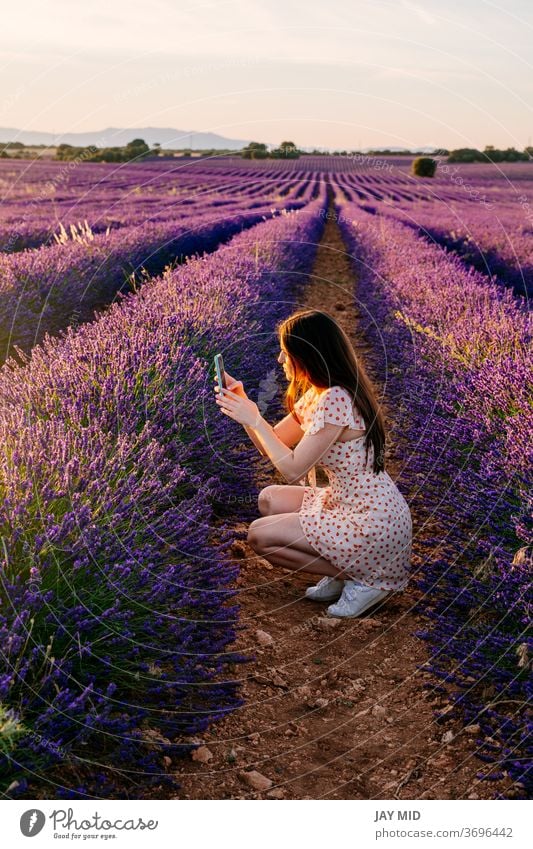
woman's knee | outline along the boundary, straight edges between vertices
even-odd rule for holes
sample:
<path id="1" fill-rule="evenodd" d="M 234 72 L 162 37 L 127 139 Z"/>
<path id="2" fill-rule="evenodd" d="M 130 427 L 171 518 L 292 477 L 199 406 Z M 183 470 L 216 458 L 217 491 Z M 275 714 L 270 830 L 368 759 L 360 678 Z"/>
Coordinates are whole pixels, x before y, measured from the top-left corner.
<path id="1" fill-rule="evenodd" d="M 261 528 L 261 524 L 260 520 L 253 520 L 248 527 L 247 539 L 247 543 L 254 551 L 258 552 L 261 548 L 264 542 L 265 535 Z"/>
<path id="2" fill-rule="evenodd" d="M 258 496 L 258 509 L 261 515 L 264 516 L 272 515 L 274 511 L 274 497 L 279 488 L 279 485 L 269 485 L 261 490 Z"/>

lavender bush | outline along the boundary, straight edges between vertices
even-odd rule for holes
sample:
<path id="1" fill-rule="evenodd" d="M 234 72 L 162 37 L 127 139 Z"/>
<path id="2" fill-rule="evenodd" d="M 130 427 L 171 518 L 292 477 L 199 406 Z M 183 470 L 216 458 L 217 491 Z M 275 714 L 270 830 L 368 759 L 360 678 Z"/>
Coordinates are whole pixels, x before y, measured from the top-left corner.
<path id="1" fill-rule="evenodd" d="M 95 308 L 108 304 L 118 293 L 130 290 L 148 275 L 160 273 L 166 265 L 185 256 L 213 249 L 243 228 L 252 226 L 270 215 L 270 207 L 263 206 L 249 212 L 237 207 L 225 209 L 223 213 L 207 209 L 200 215 L 175 222 L 145 223 L 138 227 L 123 228 L 101 235 L 86 243 L 75 242 L 27 251 L 12 255 L 0 254 L 0 359 L 17 354 L 17 348 L 27 352 L 48 333 L 57 334 L 70 323 L 79 324 L 93 316 Z M 303 206 L 302 202 L 295 201 L 288 208 Z"/>
<path id="2" fill-rule="evenodd" d="M 273 331 L 296 273 L 309 271 L 323 220 L 318 211 L 325 201 L 324 194 L 304 210 L 283 214 L 238 235 L 212 255 L 192 260 L 146 285 L 92 324 L 68 331 L 63 339 L 45 338 L 22 368 L 9 361 L 0 372 L 0 453 L 2 564 L 0 631 L 0 705 L 23 731 L 1 749 L 2 790 L 9 795 L 32 793 L 32 779 L 48 775 L 53 795 L 115 795 L 125 790 L 141 797 L 149 780 L 162 781 L 161 753 L 180 754 L 192 746 L 186 739 L 241 704 L 233 668 L 247 658 L 229 649 L 238 627 L 232 582 L 238 569 L 228 557 L 229 534 L 224 524 L 212 535 L 213 507 L 233 495 L 254 490 L 252 448 L 242 449 L 242 430 L 221 417 L 212 397 L 212 357 L 216 350 L 231 351 L 230 361 L 238 374 L 260 376 L 272 362 Z M 57 788 L 67 775 L 76 779 L 65 789 Z"/>
<path id="3" fill-rule="evenodd" d="M 380 355 L 388 396 L 394 400 L 398 441 L 405 462 L 399 479 L 409 500 L 440 529 L 438 536 L 424 541 L 429 548 L 417 583 L 425 593 L 419 607 L 431 619 L 432 627 L 420 634 L 430 643 L 432 670 L 451 691 L 458 715 L 480 727 L 478 756 L 492 765 L 480 777 L 495 778 L 506 772 L 524 794 L 531 790 L 530 751 L 527 705 L 531 697 L 530 658 L 532 645 L 527 629 L 530 621 L 531 557 L 531 447 L 527 436 L 533 429 L 531 397 L 531 323 L 525 304 L 442 250 L 393 220 L 363 212 L 358 205 L 338 203 L 339 222 L 359 277 L 358 295 L 368 309 L 365 328 Z"/>
<path id="4" fill-rule="evenodd" d="M 55 238 L 65 229 L 69 234 L 72 227 L 87 226 L 96 234 L 122 227 L 175 220 L 185 215 L 194 216 L 205 213 L 207 209 L 241 206 L 243 211 L 267 203 L 286 205 L 289 200 L 307 201 L 314 197 L 315 175 L 260 169 L 247 172 L 245 182 L 230 168 L 214 168 L 207 162 L 192 160 L 186 165 L 166 162 L 134 163 L 115 165 L 78 162 L 71 164 L 37 161 L 21 170 L 17 162 L 0 162 L 0 188 L 3 192 L 0 213 L 0 251 L 10 253 L 47 244 L 55 245 Z"/>

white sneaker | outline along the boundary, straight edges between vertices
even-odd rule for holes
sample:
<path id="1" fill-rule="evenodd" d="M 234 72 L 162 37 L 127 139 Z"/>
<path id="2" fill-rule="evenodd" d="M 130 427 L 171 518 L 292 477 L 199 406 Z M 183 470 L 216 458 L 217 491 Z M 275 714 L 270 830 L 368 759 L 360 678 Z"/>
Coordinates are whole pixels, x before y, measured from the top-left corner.
<path id="1" fill-rule="evenodd" d="M 314 586 L 308 587 L 305 591 L 305 597 L 317 601 L 333 601 L 340 598 L 345 582 L 330 576 L 325 576 Z"/>
<path id="2" fill-rule="evenodd" d="M 391 591 L 387 590 L 378 589 L 360 584 L 354 581 L 346 580 L 342 594 L 338 602 L 329 606 L 326 611 L 327 615 L 336 617 L 351 618 L 356 617 L 360 615 L 369 608 L 388 597 Z"/>

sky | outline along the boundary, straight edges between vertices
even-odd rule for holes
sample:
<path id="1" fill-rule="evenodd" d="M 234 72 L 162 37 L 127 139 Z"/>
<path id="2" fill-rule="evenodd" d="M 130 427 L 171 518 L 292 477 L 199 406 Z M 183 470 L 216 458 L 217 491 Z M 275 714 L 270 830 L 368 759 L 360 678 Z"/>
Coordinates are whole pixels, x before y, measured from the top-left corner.
<path id="1" fill-rule="evenodd" d="M 528 0 L 424 0 L 320 0 L 173 0 L 90 0 L 56 0 L 50 5 L 38 0 L 4 1 L 0 31 L 0 126 L 57 133 L 100 130 L 105 127 L 173 127 L 277 144 L 287 138 L 299 145 L 349 149 L 432 145 L 438 147 L 524 147 L 533 138 L 533 4 Z"/>

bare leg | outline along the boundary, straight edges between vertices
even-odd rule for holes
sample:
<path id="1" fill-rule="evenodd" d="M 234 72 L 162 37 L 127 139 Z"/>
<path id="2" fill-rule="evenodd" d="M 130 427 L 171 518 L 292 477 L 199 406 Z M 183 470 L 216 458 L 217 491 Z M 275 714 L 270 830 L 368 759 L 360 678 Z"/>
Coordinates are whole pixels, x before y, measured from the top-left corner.
<path id="1" fill-rule="evenodd" d="M 269 485 L 261 490 L 258 497 L 258 508 L 261 516 L 268 516 L 283 513 L 295 513 L 300 509 L 304 494 L 305 487 L 298 485 Z"/>
<path id="2" fill-rule="evenodd" d="M 270 516 L 255 520 L 250 525 L 248 535 L 248 542 L 255 552 L 272 564 L 295 571 L 304 571 L 316 575 L 335 577 L 341 578 L 341 571 L 318 553 L 307 541 L 303 533 L 298 513 L 285 513 Z"/>
<path id="3" fill-rule="evenodd" d="M 298 549 L 291 547 L 276 547 L 271 549 L 267 548 L 261 551 L 261 556 L 273 565 L 296 571 L 302 571 L 321 576 L 340 577 L 339 570 L 328 561 L 317 555 L 312 556 Z"/>

